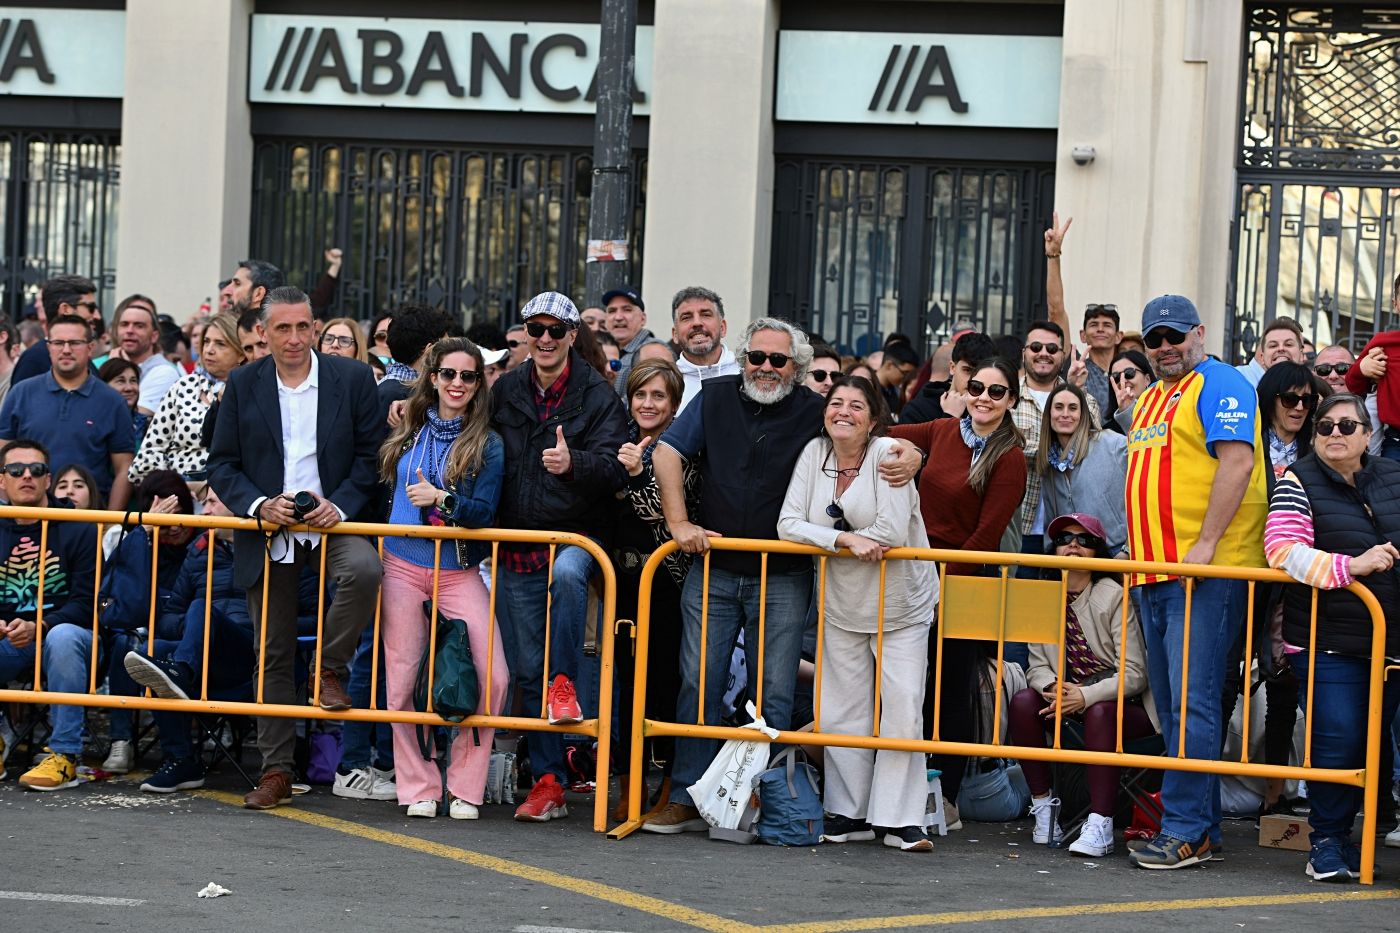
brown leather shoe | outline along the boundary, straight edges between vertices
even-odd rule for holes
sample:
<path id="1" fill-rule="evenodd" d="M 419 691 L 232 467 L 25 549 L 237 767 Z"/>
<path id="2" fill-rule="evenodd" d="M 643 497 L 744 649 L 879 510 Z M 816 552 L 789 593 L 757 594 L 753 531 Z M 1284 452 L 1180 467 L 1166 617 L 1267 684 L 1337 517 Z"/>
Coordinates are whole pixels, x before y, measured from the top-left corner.
<path id="1" fill-rule="evenodd" d="M 268 810 L 290 802 L 292 797 L 291 778 L 287 773 L 279 770 L 267 771 L 262 775 L 256 788 L 244 796 L 244 808 L 256 810 Z"/>
<path id="2" fill-rule="evenodd" d="M 323 710 L 338 711 L 351 709 L 353 704 L 348 694 L 341 685 L 337 674 L 329 670 L 323 670 L 320 675 L 319 705 Z"/>

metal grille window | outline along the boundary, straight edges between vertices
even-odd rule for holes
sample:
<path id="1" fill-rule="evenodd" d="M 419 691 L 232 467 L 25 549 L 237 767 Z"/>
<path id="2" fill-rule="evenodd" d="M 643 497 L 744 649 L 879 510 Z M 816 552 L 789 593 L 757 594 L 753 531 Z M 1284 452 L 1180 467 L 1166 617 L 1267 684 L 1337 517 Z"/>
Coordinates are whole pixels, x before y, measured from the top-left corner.
<path id="1" fill-rule="evenodd" d="M 261 141 L 255 151 L 252 253 L 282 267 L 290 282 L 310 284 L 321 274 L 324 249 L 340 245 L 345 254 L 335 312 L 362 318 L 404 301 L 424 301 L 464 315 L 468 320 L 505 323 L 532 294 L 555 289 L 582 301 L 589 198 L 592 174 L 591 156 L 579 153 L 490 151 L 441 147 L 422 148 L 324 142 Z M 634 170 L 631 277 L 640 276 L 645 163 L 640 159 Z"/>
<path id="2" fill-rule="evenodd" d="M 16 319 L 45 279 L 60 273 L 78 274 L 92 278 L 99 288 L 98 300 L 105 310 L 114 304 L 120 148 L 116 136 L 32 132 L 13 130 L 0 132 L 0 240 L 5 248 L 0 280 L 6 314 Z"/>
<path id="3" fill-rule="evenodd" d="M 1400 165 L 1400 8 L 1385 10 L 1348 6 L 1308 7 L 1267 4 L 1247 9 L 1241 81 L 1241 128 L 1232 279 L 1229 290 L 1230 354 L 1243 361 L 1255 350 L 1263 323 L 1280 316 L 1294 317 L 1318 346 L 1339 342 L 1358 350 L 1375 332 L 1396 326 L 1390 287 L 1397 270 L 1397 174 Z"/>
<path id="4" fill-rule="evenodd" d="M 957 326 L 970 325 L 994 334 L 1017 333 L 1044 309 L 1044 265 L 1039 258 L 1044 206 L 1052 203 L 1053 173 L 1048 167 L 857 163 L 786 160 L 777 164 L 770 309 L 849 352 L 862 355 L 878 348 L 884 335 L 898 329 L 928 349 L 942 342 Z"/>

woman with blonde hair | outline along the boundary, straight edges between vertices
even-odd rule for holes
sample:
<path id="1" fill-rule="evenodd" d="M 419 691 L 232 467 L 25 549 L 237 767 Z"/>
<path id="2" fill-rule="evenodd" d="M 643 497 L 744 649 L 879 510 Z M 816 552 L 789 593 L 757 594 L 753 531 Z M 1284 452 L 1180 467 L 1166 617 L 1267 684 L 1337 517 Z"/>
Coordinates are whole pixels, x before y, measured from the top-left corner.
<path id="1" fill-rule="evenodd" d="M 368 363 L 368 354 L 365 337 L 359 324 L 350 318 L 341 317 L 328 320 L 322 330 L 318 346 L 322 353 L 355 359 Z"/>
<path id="2" fill-rule="evenodd" d="M 466 338 L 445 338 L 429 348 L 423 372 L 406 403 L 402 419 L 382 445 L 379 457 L 381 480 L 390 486 L 390 523 L 404 525 L 453 525 L 476 529 L 494 523 L 504 474 L 504 444 L 490 426 L 490 405 L 481 350 Z M 490 615 L 488 594 L 477 567 L 490 550 L 486 542 L 443 542 L 439 555 L 431 539 L 385 536 L 382 617 L 388 709 L 411 710 L 419 663 L 429 639 L 429 621 L 421 607 L 432 598 L 435 576 L 439 611 L 446 617 L 465 620 L 480 687 L 478 711 L 501 712 L 509 679 L 500 633 Z M 494 729 L 457 730 L 446 775 L 452 819 L 477 819 L 485 785 Z M 397 795 L 410 817 L 434 818 L 439 810 L 442 780 L 436 763 L 424 759 L 412 724 L 393 724 Z"/>

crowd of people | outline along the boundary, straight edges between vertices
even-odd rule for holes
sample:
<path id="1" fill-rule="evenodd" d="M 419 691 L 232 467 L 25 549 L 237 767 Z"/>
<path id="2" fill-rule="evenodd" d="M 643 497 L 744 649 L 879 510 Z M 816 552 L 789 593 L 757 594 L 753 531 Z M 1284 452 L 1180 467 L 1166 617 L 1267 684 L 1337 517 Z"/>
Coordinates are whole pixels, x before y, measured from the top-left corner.
<path id="1" fill-rule="evenodd" d="M 782 319 L 755 317 L 729 348 L 723 299 L 705 287 L 685 287 L 671 298 L 669 336 L 657 333 L 638 289 L 622 286 L 585 310 L 555 291 L 532 297 L 507 331 L 408 303 L 367 322 L 329 315 L 339 253 L 311 295 L 287 283 L 275 265 L 248 259 L 221 286 L 219 308 L 178 330 L 147 296 L 131 295 L 115 308 L 110 346 L 92 282 L 65 274 L 42 286 L 42 334 L 26 349 L 17 328 L 0 323 L 0 492 L 9 504 L 255 517 L 260 531 L 221 532 L 122 525 L 98 541 L 82 523 L 52 522 L 44 546 L 34 519 L 1 519 L 0 683 L 32 675 L 38 624 L 48 690 L 248 698 L 261 668 L 262 700 L 338 711 L 367 706 L 377 679 L 386 709 L 411 711 L 433 605 L 466 623 L 484 713 L 542 714 L 555 726 L 580 722 L 596 558 L 582 547 L 459 542 L 386 535 L 381 556 L 365 537 L 323 533 L 345 520 L 576 533 L 598 542 L 618 573 L 618 618 L 634 616 L 642 566 L 662 543 L 679 545 L 653 580 L 646 715 L 670 721 L 718 723 L 735 714 L 734 684 L 746 685 L 770 727 L 823 731 L 928 738 L 938 708 L 943 741 L 991 742 L 989 683 L 1009 684 L 1000 733 L 1012 746 L 1043 747 L 1059 714 L 1097 751 L 1155 735 L 1194 758 L 1218 758 L 1239 693 L 1262 677 L 1269 706 L 1265 760 L 1286 765 L 1299 708 L 1312 695 L 1313 764 L 1347 769 L 1363 763 L 1370 618 L 1345 585 L 1363 578 L 1389 614 L 1400 606 L 1393 565 L 1400 556 L 1400 381 L 1387 379 L 1388 334 L 1356 357 L 1339 345 L 1310 354 L 1296 322 L 1269 321 L 1250 362 L 1236 369 L 1207 354 L 1207 330 L 1189 299 L 1165 294 L 1142 308 L 1140 332 L 1126 332 L 1114 304 L 1087 304 L 1075 341 L 1058 266 L 1067 230 L 1057 219 L 1045 236 L 1050 314 L 1010 340 L 961 327 L 927 357 L 902 334 L 856 359 Z M 940 574 L 931 562 L 882 562 L 891 547 L 934 548 L 1285 569 L 1299 584 L 1258 588 L 1249 614 L 1245 583 L 1148 571 L 1122 576 L 1069 570 L 1063 646 L 1007 643 L 998 677 L 995 645 L 936 637 Z M 907 852 L 933 848 L 924 828 L 929 763 L 940 770 L 947 828 L 959 829 L 965 790 L 1006 761 L 833 747 L 823 755 L 826 842 L 874 840 Z M 398 802 L 411 817 L 478 818 L 495 735 L 465 728 L 436 753 L 411 725 L 346 724 L 333 794 Z M 1129 857 L 1145 869 L 1186 868 L 1221 856 L 1219 778 L 1204 773 L 1165 771 L 1160 832 Z M 671 835 L 708 828 L 690 791 L 716 757 L 716 741 L 650 740 L 642 760 L 658 769 L 642 830 Z M 1357 874 L 1360 854 L 1349 839 L 1361 792 L 1314 783 L 1309 876 L 1336 882 Z M 529 791 L 514 817 L 540 823 L 568 816 L 568 746 L 560 731 L 527 736 Z M 288 804 L 298 775 L 294 719 L 258 718 L 261 777 L 244 802 L 254 810 Z M 83 748 L 84 708 L 54 705 L 47 754 L 18 780 L 38 792 L 75 787 Z M 202 785 L 205 773 L 187 714 L 156 714 L 163 760 L 141 789 L 160 794 Z M 1089 813 L 1068 851 L 1098 858 L 1115 851 L 1118 770 L 1088 767 Z M 1031 817 L 1034 842 L 1060 841 L 1053 770 L 1024 760 L 1025 800 L 995 818 Z M 717 537 L 794 541 L 855 558 L 825 562 L 820 587 L 810 556 L 717 551 L 698 564 Z M 112 714 L 106 771 L 134 767 L 132 715 Z M 616 722 L 625 814 L 631 708 L 624 702 Z M 319 664 L 308 681 L 297 638 L 319 633 Z M 1282 781 L 1261 794 L 1260 812 L 1289 812 Z M 619 689 L 630 694 L 637 665 L 627 650 L 617 654 Z M 995 566 L 947 563 L 946 575 L 999 574 Z M 1322 589 L 1316 634 L 1309 630 L 1311 587 Z M 1255 618 L 1255 657 L 1244 657 L 1246 616 Z M 1387 684 L 1383 717 L 1393 719 L 1400 687 Z M 35 567 L 45 565 L 42 614 Z"/>

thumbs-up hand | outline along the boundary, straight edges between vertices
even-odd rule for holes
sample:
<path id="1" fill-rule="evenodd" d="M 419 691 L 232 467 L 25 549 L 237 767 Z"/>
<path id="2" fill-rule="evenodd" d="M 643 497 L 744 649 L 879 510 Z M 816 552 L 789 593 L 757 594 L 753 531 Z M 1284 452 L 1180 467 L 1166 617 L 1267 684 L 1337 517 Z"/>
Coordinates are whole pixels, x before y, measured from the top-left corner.
<path id="1" fill-rule="evenodd" d="M 545 450 L 542 455 L 542 462 L 544 467 L 548 472 L 557 476 L 566 475 L 571 470 L 572 464 L 570 451 L 564 436 L 562 425 L 556 427 L 556 445 Z"/>
<path id="2" fill-rule="evenodd" d="M 622 445 L 618 453 L 618 459 L 630 476 L 639 476 L 643 470 L 643 453 L 653 440 L 651 436 L 643 437 L 637 444 L 630 443 Z"/>
<path id="3" fill-rule="evenodd" d="M 409 484 L 405 490 L 411 504 L 419 508 L 431 506 L 437 503 L 441 491 L 426 479 L 421 468 L 416 471 L 417 481 Z"/>

